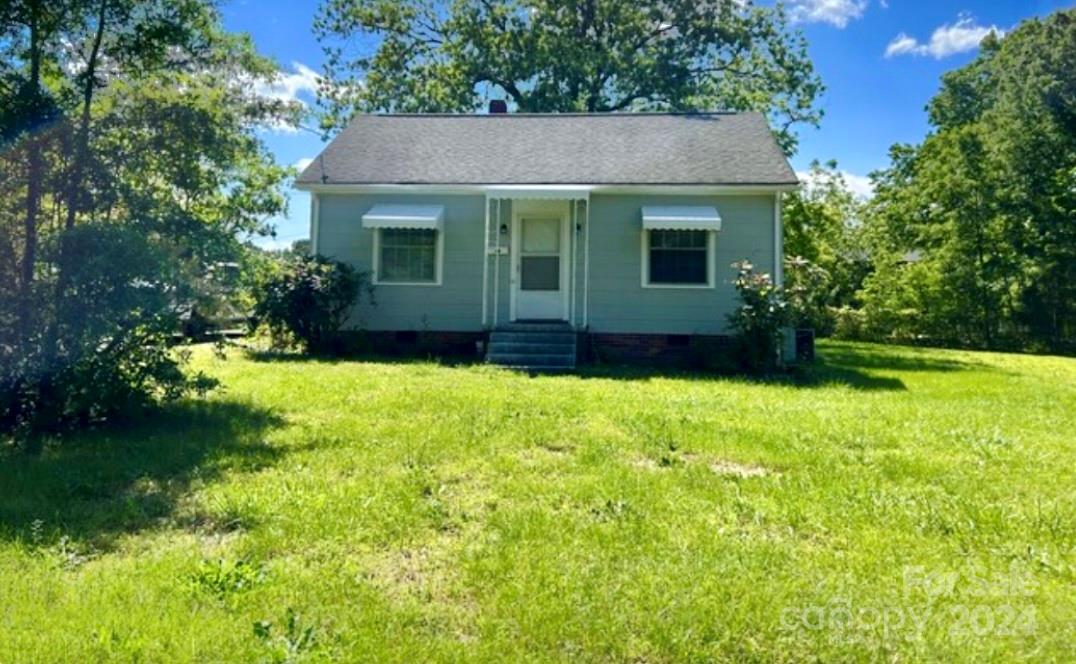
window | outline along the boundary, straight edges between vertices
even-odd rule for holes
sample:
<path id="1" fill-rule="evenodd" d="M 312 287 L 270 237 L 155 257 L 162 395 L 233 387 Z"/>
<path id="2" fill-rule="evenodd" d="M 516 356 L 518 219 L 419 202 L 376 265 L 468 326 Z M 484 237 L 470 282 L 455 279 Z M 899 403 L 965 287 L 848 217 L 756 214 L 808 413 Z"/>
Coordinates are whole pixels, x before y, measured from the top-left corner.
<path id="1" fill-rule="evenodd" d="M 706 287 L 711 285 L 710 272 L 710 247 L 712 240 L 712 232 L 699 230 L 663 230 L 653 229 L 644 232 L 644 285 Z"/>
<path id="2" fill-rule="evenodd" d="M 439 284 L 439 257 L 440 251 L 438 231 L 433 229 L 382 228 L 377 231 L 378 246 L 377 251 L 377 282 L 389 284 L 395 283 L 410 284 Z"/>

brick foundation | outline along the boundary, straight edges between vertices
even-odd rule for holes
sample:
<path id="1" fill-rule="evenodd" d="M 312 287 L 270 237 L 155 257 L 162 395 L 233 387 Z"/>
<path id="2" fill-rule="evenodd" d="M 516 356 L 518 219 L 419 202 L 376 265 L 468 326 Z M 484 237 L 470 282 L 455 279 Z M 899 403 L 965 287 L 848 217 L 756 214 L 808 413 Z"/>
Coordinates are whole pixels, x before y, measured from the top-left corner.
<path id="1" fill-rule="evenodd" d="M 733 341 L 731 337 L 719 335 L 694 335 L 591 333 L 580 332 L 578 346 L 580 363 L 629 364 L 688 367 L 705 365 L 717 356 L 732 351 Z M 369 352 L 392 356 L 442 357 L 464 359 L 481 359 L 477 344 L 488 340 L 488 332 L 404 331 L 362 331 L 348 334 L 348 347 L 357 352 Z"/>
<path id="2" fill-rule="evenodd" d="M 477 348 L 477 342 L 486 342 L 487 332 L 407 331 L 364 331 L 355 333 L 355 340 L 360 350 L 367 350 L 378 354 L 394 356 L 423 356 L 446 357 L 465 359 L 480 359 Z"/>
<path id="3" fill-rule="evenodd" d="M 710 355 L 730 351 L 733 346 L 732 337 L 717 335 L 622 334 L 614 333 L 591 333 L 584 336 L 582 346 L 585 350 L 584 360 L 592 362 L 687 366 L 699 366 L 705 363 Z"/>

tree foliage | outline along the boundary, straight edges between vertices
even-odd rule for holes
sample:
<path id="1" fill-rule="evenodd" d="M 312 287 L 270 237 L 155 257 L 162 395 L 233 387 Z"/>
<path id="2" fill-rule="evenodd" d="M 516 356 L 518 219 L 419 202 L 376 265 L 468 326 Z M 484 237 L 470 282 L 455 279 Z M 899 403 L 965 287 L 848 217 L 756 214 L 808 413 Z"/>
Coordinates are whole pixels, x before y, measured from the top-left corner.
<path id="1" fill-rule="evenodd" d="M 869 256 L 863 242 L 862 217 L 863 202 L 853 194 L 834 160 L 823 164 L 816 161 L 811 164 L 810 170 L 801 189 L 787 194 L 782 198 L 782 220 L 784 232 L 784 253 L 788 258 L 785 271 L 785 287 L 790 299 L 795 301 L 793 323 L 799 327 L 808 327 L 823 335 L 832 333 L 834 325 L 834 310 L 858 305 L 857 293 L 870 269 Z"/>
<path id="2" fill-rule="evenodd" d="M 276 66 L 256 54 L 248 38 L 223 33 L 215 4 L 206 0 L 17 0 L 0 6 L 0 257 L 0 320 L 0 419 L 4 428 L 55 428 L 124 411 L 134 402 L 148 403 L 206 387 L 205 381 L 188 378 L 166 344 L 180 314 L 196 296 L 197 279 L 241 251 L 241 237 L 264 231 L 264 219 L 282 210 L 285 170 L 276 166 L 254 132 L 258 126 L 292 117 L 296 109 L 257 97 L 251 84 L 275 76 Z"/>
<path id="3" fill-rule="evenodd" d="M 874 175 L 876 195 L 871 205 L 869 235 L 875 267 L 863 290 L 867 317 L 876 333 L 924 337 L 976 347 L 1028 346 L 1058 350 L 1072 349 L 1076 332 L 1076 130 L 1076 10 L 1064 10 L 1046 18 L 1026 21 L 1006 37 L 987 36 L 974 63 L 944 75 L 941 90 L 927 108 L 934 129 L 920 146 L 894 146 L 891 166 Z"/>
<path id="4" fill-rule="evenodd" d="M 784 6 L 760 7 L 737 0 L 582 0 L 458 0 L 450 3 L 421 0 L 324 0 L 314 26 L 326 54 L 326 82 L 321 92 L 328 106 L 324 124 L 329 131 L 341 128 L 355 111 L 470 112 L 479 107 L 486 96 L 506 97 L 519 112 L 602 112 L 644 110 L 753 110 L 767 113 L 785 149 L 792 152 L 796 143 L 791 128 L 796 122 L 817 123 L 822 113 L 814 104 L 822 89 L 800 32 L 790 29 Z M 360 47 L 368 36 L 378 39 L 373 50 Z"/>

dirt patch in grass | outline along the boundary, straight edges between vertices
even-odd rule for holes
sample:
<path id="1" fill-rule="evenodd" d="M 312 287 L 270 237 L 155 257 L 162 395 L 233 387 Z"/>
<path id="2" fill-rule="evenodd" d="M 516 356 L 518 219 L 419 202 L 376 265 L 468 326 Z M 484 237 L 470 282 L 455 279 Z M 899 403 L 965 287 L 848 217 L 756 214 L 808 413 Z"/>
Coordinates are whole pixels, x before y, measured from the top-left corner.
<path id="1" fill-rule="evenodd" d="M 757 465 L 747 464 L 726 460 L 719 460 L 710 464 L 709 468 L 716 474 L 723 476 L 742 478 L 747 478 L 760 477 L 772 475 L 780 475 L 777 472 Z"/>
<path id="2" fill-rule="evenodd" d="M 547 441 L 538 444 L 538 447 L 552 454 L 561 455 L 570 453 L 574 448 L 573 444 L 563 441 L 551 442 Z"/>
<path id="3" fill-rule="evenodd" d="M 475 625 L 479 609 L 477 603 L 459 583 L 456 575 L 459 538 L 452 535 L 440 535 L 430 542 L 411 547 L 390 549 L 364 556 L 361 562 L 362 577 L 380 591 L 390 601 L 397 604 L 419 606 L 428 619 L 463 642 L 471 642 L 477 639 Z"/>
<path id="4" fill-rule="evenodd" d="M 658 462 L 651 458 L 643 456 L 636 457 L 631 460 L 631 465 L 636 468 L 644 470 L 653 471 L 659 470 L 663 468 Z"/>
<path id="5" fill-rule="evenodd" d="M 755 464 L 745 463 L 724 459 L 717 459 L 693 453 L 686 452 L 664 456 L 659 460 L 646 456 L 639 456 L 632 459 L 630 463 L 633 467 L 649 471 L 658 471 L 703 464 L 707 466 L 715 475 L 743 479 L 781 475 L 778 471 Z"/>

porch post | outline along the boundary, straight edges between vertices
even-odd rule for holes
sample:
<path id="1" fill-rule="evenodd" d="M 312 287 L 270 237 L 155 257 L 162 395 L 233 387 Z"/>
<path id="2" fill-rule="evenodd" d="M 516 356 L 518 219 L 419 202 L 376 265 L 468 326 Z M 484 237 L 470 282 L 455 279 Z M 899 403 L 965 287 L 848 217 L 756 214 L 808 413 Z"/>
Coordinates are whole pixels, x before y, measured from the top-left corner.
<path id="1" fill-rule="evenodd" d="M 590 225 L 589 220 L 590 204 L 589 193 L 585 201 L 585 209 L 584 234 L 585 238 L 584 259 L 584 263 L 583 326 L 585 330 L 588 327 L 589 317 L 589 229 Z"/>
<path id="2" fill-rule="evenodd" d="M 577 237 L 578 207 L 578 200 L 573 198 L 570 202 L 571 210 L 569 221 L 570 227 L 570 253 L 571 269 L 570 276 L 569 315 L 570 324 L 574 328 L 576 325 L 576 309 L 577 271 L 576 251 Z"/>
<path id="3" fill-rule="evenodd" d="M 482 244 L 482 258 L 483 262 L 482 283 L 482 327 L 487 328 L 488 312 L 488 284 L 489 262 L 489 246 L 490 212 L 489 214 L 490 201 L 488 193 L 484 195 L 484 214 L 485 218 L 483 239 Z"/>
<path id="4" fill-rule="evenodd" d="M 493 327 L 497 327 L 499 316 L 499 295 L 501 252 L 500 253 L 501 241 L 500 227 L 502 223 L 502 198 L 496 198 L 496 214 L 495 227 L 496 247 L 495 258 L 494 281 L 493 291 L 494 295 L 493 302 Z"/>
<path id="5" fill-rule="evenodd" d="M 783 234 L 781 204 L 781 192 L 776 192 L 774 196 L 774 243 L 775 261 L 773 273 L 774 275 L 774 284 L 779 287 L 783 286 Z"/>
<path id="6" fill-rule="evenodd" d="M 311 192 L 310 223 L 311 254 L 315 256 L 319 253 L 320 218 L 319 197 L 316 192 Z"/>

